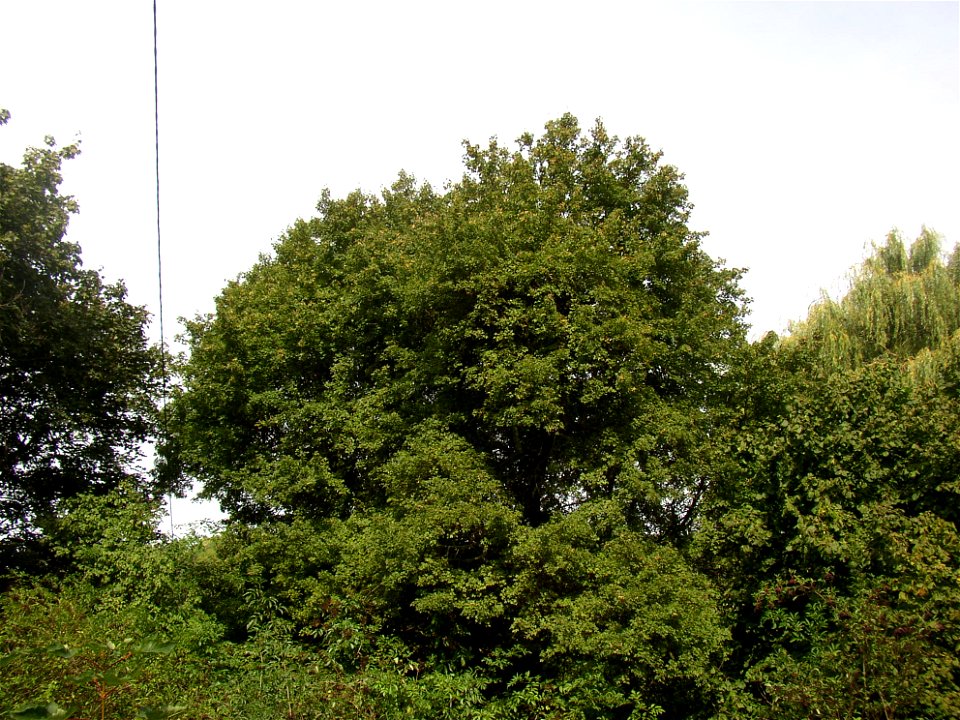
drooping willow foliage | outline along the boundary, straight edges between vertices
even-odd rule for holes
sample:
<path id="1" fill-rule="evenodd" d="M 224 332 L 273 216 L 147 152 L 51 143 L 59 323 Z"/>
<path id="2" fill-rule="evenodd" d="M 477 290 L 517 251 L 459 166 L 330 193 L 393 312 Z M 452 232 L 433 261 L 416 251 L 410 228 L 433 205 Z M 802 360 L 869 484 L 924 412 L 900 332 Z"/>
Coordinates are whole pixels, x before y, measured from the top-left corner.
<path id="1" fill-rule="evenodd" d="M 954 248 L 948 260 L 943 256 L 941 236 L 925 227 L 907 251 L 900 233 L 892 231 L 855 273 L 848 293 L 838 302 L 826 296 L 814 307 L 806 320 L 794 326 L 785 345 L 807 348 L 825 373 L 854 368 L 881 357 L 891 357 L 921 367 L 927 351 L 947 344 L 960 328 L 960 246 Z"/>

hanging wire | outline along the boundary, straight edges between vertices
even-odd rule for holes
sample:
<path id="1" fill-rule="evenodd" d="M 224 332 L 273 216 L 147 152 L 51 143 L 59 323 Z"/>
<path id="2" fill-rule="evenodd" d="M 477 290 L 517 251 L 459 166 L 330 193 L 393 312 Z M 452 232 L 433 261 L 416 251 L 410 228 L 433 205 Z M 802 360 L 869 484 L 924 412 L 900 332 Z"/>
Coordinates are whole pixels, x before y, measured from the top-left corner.
<path id="1" fill-rule="evenodd" d="M 157 18 L 157 1 L 153 0 L 153 46 L 154 68 L 155 160 L 156 198 L 157 269 L 158 275 L 158 295 L 159 309 L 158 313 L 161 357 L 161 431 L 166 436 L 167 426 L 166 408 L 168 397 L 168 383 L 164 323 L 164 312 L 161 229 L 160 194 L 159 116 Z M 171 490 L 168 496 L 168 509 L 170 520 L 170 536 L 174 536 L 173 505 L 173 494 Z"/>

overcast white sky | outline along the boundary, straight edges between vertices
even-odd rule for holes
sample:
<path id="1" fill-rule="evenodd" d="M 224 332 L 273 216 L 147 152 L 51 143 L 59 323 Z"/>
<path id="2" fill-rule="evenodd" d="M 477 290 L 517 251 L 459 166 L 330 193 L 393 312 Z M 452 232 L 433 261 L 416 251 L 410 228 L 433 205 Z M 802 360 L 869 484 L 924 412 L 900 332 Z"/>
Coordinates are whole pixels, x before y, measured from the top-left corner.
<path id="1" fill-rule="evenodd" d="M 838 293 L 846 273 L 894 226 L 912 240 L 924 224 L 944 235 L 949 247 L 960 240 L 960 25 L 957 2 L 648 3 L 595 0 L 576 2 L 332 2 L 213 0 L 158 0 L 161 200 L 165 318 L 168 341 L 177 331 L 176 317 L 208 312 L 224 283 L 249 267 L 296 218 L 311 216 L 322 189 L 379 191 L 403 169 L 438 187 L 461 176 L 462 140 L 507 142 L 570 110 L 588 127 L 599 116 L 617 136 L 642 135 L 684 173 L 695 208 L 691 224 L 710 233 L 704 244 L 711 255 L 748 270 L 742 284 L 751 298 L 754 335 L 803 317 L 822 289 Z M 80 135 L 83 155 L 66 165 L 64 189 L 81 203 L 67 236 L 82 246 L 86 265 L 127 283 L 131 301 L 157 309 L 152 0 L 1 0 L 0 10 L 0 106 L 11 110 L 12 122 L 0 130 L 0 161 L 17 163 L 25 147 L 52 133 L 62 145 Z"/>

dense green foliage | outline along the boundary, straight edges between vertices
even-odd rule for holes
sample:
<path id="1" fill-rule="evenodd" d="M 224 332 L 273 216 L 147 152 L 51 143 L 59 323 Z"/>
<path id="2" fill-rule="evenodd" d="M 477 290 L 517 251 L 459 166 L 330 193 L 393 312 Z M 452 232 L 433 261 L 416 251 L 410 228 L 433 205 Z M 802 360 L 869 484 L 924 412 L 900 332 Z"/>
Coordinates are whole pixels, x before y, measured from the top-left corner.
<path id="1" fill-rule="evenodd" d="M 700 537 L 704 561 L 716 571 L 734 622 L 735 658 L 771 715 L 795 717 L 956 717 L 960 710 L 957 654 L 960 613 L 958 510 L 960 503 L 958 423 L 960 416 L 960 338 L 960 280 L 953 270 L 958 253 L 945 265 L 937 236 L 925 230 L 908 255 L 895 232 L 867 260 L 840 302 L 825 299 L 782 343 L 771 337 L 757 344 L 743 374 L 744 389 L 736 402 L 742 409 L 726 479 L 716 484 Z"/>
<path id="2" fill-rule="evenodd" d="M 211 537 L 163 538 L 157 531 L 157 508 L 135 477 L 58 498 L 42 540 L 57 572 L 11 575 L 0 605 L 0 709 L 16 717 L 377 718 L 950 718 L 960 716 L 960 538 L 957 531 L 960 484 L 960 252 L 944 258 L 939 237 L 926 229 L 909 250 L 895 232 L 864 262 L 843 299 L 825 299 L 786 336 L 746 343 L 737 275 L 709 258 L 686 223 L 689 206 L 680 175 L 639 139 L 616 140 L 599 125 L 584 134 L 568 115 L 508 149 L 467 145 L 465 177 L 439 192 L 404 175 L 380 195 L 322 196 L 317 219 L 297 222 L 253 268 L 223 290 L 215 314 L 188 323 L 189 350 L 159 471 L 169 481 L 197 477 L 231 516 Z"/>
<path id="3" fill-rule="evenodd" d="M 485 149 L 467 145 L 464 179 L 439 194 L 404 175 L 380 198 L 356 193 L 342 201 L 323 198 L 318 219 L 296 225 L 260 263 L 219 297 L 216 315 L 190 324 L 191 358 L 175 409 L 178 459 L 242 521 L 317 534 L 323 548 L 306 578 L 299 550 L 289 592 L 307 626 L 323 626 L 345 607 L 384 636 L 398 639 L 418 663 L 470 666 L 491 700 L 509 690 L 511 680 L 532 672 L 539 682 L 570 683 L 569 704 L 587 714 L 625 714 L 646 706 L 705 708 L 714 690 L 708 668 L 724 639 L 707 585 L 670 545 L 683 545 L 713 470 L 711 444 L 724 410 L 716 402 L 743 336 L 735 273 L 716 267 L 686 225 L 688 204 L 679 176 L 638 138 L 619 143 L 599 125 L 585 135 L 569 115 L 548 125 L 543 138 L 522 137 L 513 153 L 493 142 Z M 273 565 L 295 546 L 273 547 Z"/>
<path id="4" fill-rule="evenodd" d="M 131 477 L 132 462 L 152 432 L 159 379 L 157 353 L 148 347 L 145 334 L 147 312 L 126 302 L 123 284 L 105 285 L 97 271 L 82 270 L 79 247 L 64 240 L 69 214 L 77 210 L 73 199 L 58 194 L 61 161 L 79 153 L 75 144 L 58 150 L 50 137 L 46 148 L 27 151 L 21 168 L 0 164 L 0 563 L 25 562 L 23 556 L 40 530 L 52 521 L 60 501 L 84 493 L 104 493 Z M 4 123 L 9 113 L 0 115 Z"/>
<path id="5" fill-rule="evenodd" d="M 537 525 L 591 501 L 612 500 L 629 518 L 629 523 L 677 540 L 686 532 L 710 471 L 702 456 L 717 415 L 715 397 L 743 335 L 734 273 L 716 267 L 687 226 L 688 202 L 678 174 L 637 138 L 620 143 L 599 125 L 585 136 L 570 116 L 549 124 L 543 138 L 522 137 L 514 153 L 493 142 L 487 149 L 467 145 L 465 177 L 441 195 L 403 175 L 381 198 L 355 193 L 337 202 L 324 195 L 318 219 L 297 224 L 260 263 L 222 293 L 214 316 L 188 324 L 191 351 L 177 429 L 183 464 L 240 519 L 259 520 L 277 516 L 346 517 L 360 508 L 383 509 L 419 478 L 411 453 L 439 434 L 469 450 L 527 524 Z M 407 477 L 390 477 L 402 457 Z"/>

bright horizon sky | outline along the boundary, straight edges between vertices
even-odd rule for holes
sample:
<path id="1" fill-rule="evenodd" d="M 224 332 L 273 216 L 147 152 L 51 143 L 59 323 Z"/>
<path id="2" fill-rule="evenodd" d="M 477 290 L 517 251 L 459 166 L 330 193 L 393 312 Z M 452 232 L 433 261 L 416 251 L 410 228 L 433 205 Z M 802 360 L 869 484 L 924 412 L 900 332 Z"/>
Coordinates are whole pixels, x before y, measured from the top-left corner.
<path id="1" fill-rule="evenodd" d="M 684 174 L 694 208 L 690 226 L 709 233 L 703 245 L 712 256 L 747 271 L 741 285 L 751 299 L 753 336 L 802 318 L 824 290 L 839 295 L 849 272 L 894 227 L 910 242 L 924 225 L 943 234 L 948 248 L 960 241 L 960 18 L 957 2 L 752 3 L 690 2 L 391 2 L 309 3 L 295 1 L 158 0 L 161 214 L 166 341 L 180 331 L 175 318 L 209 312 L 224 283 L 248 269 L 298 217 L 311 217 L 323 187 L 339 197 L 356 188 L 375 193 L 392 182 L 401 168 L 438 188 L 462 175 L 462 140 L 482 143 L 496 135 L 503 145 L 569 110 L 588 128 L 598 116 L 617 136 L 641 135 Z M 11 123 L 0 129 L 0 161 L 17 165 L 24 149 L 53 134 L 61 145 L 81 137 L 83 155 L 65 165 L 63 190 L 80 201 L 67 238 L 81 245 L 86 266 L 126 283 L 131 301 L 157 311 L 152 0 L 5 0 L 0 6 L 0 106 L 12 111 Z"/>

